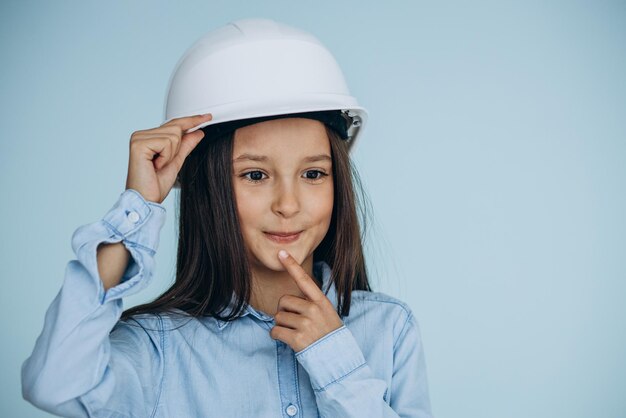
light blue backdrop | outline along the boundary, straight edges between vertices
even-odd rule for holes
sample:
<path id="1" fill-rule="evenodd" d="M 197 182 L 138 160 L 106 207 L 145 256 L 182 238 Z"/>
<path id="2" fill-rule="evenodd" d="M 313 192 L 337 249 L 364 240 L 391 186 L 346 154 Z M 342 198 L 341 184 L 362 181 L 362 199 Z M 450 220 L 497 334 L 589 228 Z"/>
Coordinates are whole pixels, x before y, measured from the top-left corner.
<path id="1" fill-rule="evenodd" d="M 97 220 L 113 205 L 125 184 L 130 133 L 160 125 L 167 80 L 184 49 L 208 30 L 242 17 L 269 17 L 311 31 L 334 53 L 345 72 L 351 91 L 370 112 L 369 124 L 354 155 L 374 207 L 375 223 L 367 247 L 374 288 L 407 301 L 418 317 L 425 346 L 433 409 L 436 417 L 529 418 L 626 418 L 626 142 L 626 7 L 624 1 L 529 1 L 369 2 L 224 1 L 166 2 L 133 0 L 124 2 L 62 1 L 2 1 L 0 8 L 0 76 L 2 232 L 0 308 L 3 334 L 0 365 L 0 417 L 47 417 L 21 399 L 19 369 L 41 330 L 45 310 L 59 289 L 67 262 L 73 258 L 69 240 L 77 226 Z M 125 307 L 146 301 L 167 287 L 173 276 L 175 252 L 173 193 L 164 201 L 169 213 L 157 256 L 158 276 L 149 289 L 125 301 Z"/>

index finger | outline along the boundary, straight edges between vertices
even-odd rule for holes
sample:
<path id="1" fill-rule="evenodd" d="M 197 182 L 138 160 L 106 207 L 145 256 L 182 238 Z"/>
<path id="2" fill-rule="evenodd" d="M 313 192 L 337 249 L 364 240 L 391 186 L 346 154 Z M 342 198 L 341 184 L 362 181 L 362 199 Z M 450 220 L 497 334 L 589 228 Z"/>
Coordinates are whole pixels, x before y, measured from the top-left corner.
<path id="1" fill-rule="evenodd" d="M 279 250 L 278 257 L 289 273 L 294 279 L 297 285 L 308 299 L 314 302 L 318 302 L 326 298 L 324 294 L 313 280 L 291 255 L 286 250 Z"/>
<path id="2" fill-rule="evenodd" d="M 177 118 L 172 119 L 165 123 L 160 126 L 179 126 L 184 132 L 204 122 L 208 121 L 212 119 L 212 113 L 208 113 L 206 114 L 196 115 Z"/>

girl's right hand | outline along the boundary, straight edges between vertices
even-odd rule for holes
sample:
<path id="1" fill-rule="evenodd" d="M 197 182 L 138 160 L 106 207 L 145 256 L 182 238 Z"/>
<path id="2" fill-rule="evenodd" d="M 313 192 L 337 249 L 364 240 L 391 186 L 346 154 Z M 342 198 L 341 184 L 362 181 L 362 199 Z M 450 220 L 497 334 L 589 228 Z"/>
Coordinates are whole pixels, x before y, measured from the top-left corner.
<path id="1" fill-rule="evenodd" d="M 157 128 L 136 131 L 131 135 L 128 172 L 126 184 L 126 189 L 133 189 L 137 191 L 148 201 L 162 203 L 174 184 L 184 161 L 204 136 L 203 130 L 199 129 L 191 133 L 183 133 L 187 130 L 212 119 L 212 114 L 205 114 L 173 119 Z"/>

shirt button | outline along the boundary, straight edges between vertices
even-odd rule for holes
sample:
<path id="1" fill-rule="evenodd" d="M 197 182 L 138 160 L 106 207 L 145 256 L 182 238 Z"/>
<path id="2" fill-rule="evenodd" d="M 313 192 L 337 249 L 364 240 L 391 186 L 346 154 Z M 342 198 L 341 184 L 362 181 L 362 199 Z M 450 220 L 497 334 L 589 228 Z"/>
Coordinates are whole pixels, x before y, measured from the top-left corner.
<path id="1" fill-rule="evenodd" d="M 298 410 L 298 409 L 295 405 L 291 404 L 286 408 L 286 411 L 289 416 L 293 416 L 297 414 Z"/>
<path id="2" fill-rule="evenodd" d="M 134 211 L 132 211 L 127 214 L 128 219 L 133 223 L 137 223 L 139 221 L 140 217 L 138 213 Z"/>

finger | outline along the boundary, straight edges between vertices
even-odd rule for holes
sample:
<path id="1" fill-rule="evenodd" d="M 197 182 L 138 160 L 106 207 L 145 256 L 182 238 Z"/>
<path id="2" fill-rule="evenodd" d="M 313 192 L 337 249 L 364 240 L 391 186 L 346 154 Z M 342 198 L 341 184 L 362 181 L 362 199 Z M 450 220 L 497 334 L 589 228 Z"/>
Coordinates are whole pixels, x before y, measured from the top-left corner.
<path id="1" fill-rule="evenodd" d="M 278 256 L 279 259 L 285 267 L 300 289 L 308 299 L 314 302 L 318 302 L 322 300 L 326 297 L 320 290 L 315 282 L 286 250 L 280 250 Z"/>
<path id="2" fill-rule="evenodd" d="M 297 296 L 287 294 L 280 297 L 277 306 L 277 311 L 287 311 L 295 313 L 304 314 L 308 312 L 309 306 L 311 302 Z"/>
<path id="3" fill-rule="evenodd" d="M 173 150 L 172 155 L 176 155 L 180 147 L 181 139 L 180 128 L 176 127 L 170 127 L 170 129 L 173 129 L 173 132 L 165 131 L 160 128 L 155 128 L 159 130 L 143 132 L 137 135 L 135 139 L 139 140 L 156 139 L 167 138 L 171 141 Z"/>
<path id="4" fill-rule="evenodd" d="M 275 340 L 279 340 L 289 345 L 291 341 L 295 338 L 295 330 L 286 327 L 278 326 L 278 325 L 273 327 L 270 331 L 270 337 Z"/>
<path id="5" fill-rule="evenodd" d="M 181 140 L 178 151 L 172 161 L 172 165 L 177 172 L 181 169 L 184 162 L 187 157 L 204 137 L 204 131 L 199 130 L 192 133 L 184 135 Z"/>
<path id="6" fill-rule="evenodd" d="M 150 160 L 154 163 L 161 166 L 169 160 L 171 156 L 171 141 L 168 139 L 163 137 L 151 138 L 143 138 L 137 137 L 132 140 L 130 145 L 131 153 L 139 153 L 146 159 Z"/>
<path id="7" fill-rule="evenodd" d="M 184 131 L 190 129 L 204 122 L 212 120 L 212 114 L 208 113 L 210 114 L 199 115 L 177 118 L 171 120 L 161 125 L 161 127 L 166 126 L 176 126 L 180 127 Z"/>
<path id="8" fill-rule="evenodd" d="M 182 136 L 181 140 L 178 153 L 183 160 L 187 157 L 205 136 L 205 132 L 201 129 Z"/>
<path id="9" fill-rule="evenodd" d="M 171 143 L 171 148 L 170 146 L 172 158 L 173 157 L 175 157 L 178 153 L 178 151 L 180 147 L 181 139 L 178 135 L 174 135 L 170 134 L 171 135 L 167 135 L 167 137 L 170 141 Z"/>
<path id="10" fill-rule="evenodd" d="M 298 329 L 299 325 L 303 318 L 303 316 L 296 313 L 289 312 L 285 311 L 280 311 L 275 314 L 274 318 L 276 325 L 280 325 L 280 326 L 292 329 Z"/>
<path id="11" fill-rule="evenodd" d="M 154 166 L 156 171 L 158 171 L 163 167 L 168 164 L 168 163 L 171 159 L 171 143 L 162 150 L 159 154 L 155 154 L 153 158 L 153 160 Z"/>

